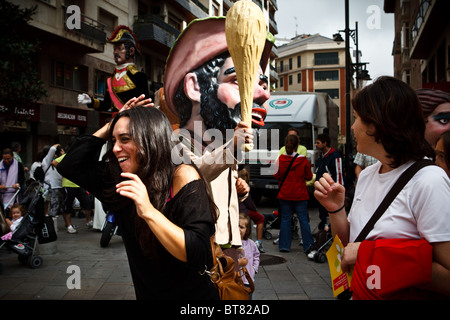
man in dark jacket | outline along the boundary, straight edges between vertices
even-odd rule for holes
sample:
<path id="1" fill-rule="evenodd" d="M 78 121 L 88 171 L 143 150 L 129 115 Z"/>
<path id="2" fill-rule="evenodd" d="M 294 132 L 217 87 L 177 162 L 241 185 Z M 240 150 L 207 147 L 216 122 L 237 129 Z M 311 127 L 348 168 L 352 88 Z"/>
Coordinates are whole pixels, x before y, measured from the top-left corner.
<path id="1" fill-rule="evenodd" d="M 344 184 L 343 179 L 342 158 L 338 151 L 330 146 L 330 139 L 328 135 L 324 133 L 318 135 L 316 141 L 315 146 L 322 152 L 316 162 L 316 180 L 319 180 L 325 172 L 329 173 L 334 181 L 343 185 Z M 328 213 L 322 205 L 318 204 L 320 221 L 318 228 L 322 230 L 328 231 L 328 227 L 327 222 Z"/>

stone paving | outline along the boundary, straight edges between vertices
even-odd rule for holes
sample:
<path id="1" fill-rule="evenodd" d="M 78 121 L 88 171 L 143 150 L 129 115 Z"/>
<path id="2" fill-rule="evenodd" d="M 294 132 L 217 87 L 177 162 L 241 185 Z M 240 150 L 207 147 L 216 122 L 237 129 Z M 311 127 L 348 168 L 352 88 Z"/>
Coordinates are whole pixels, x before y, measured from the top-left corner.
<path id="1" fill-rule="evenodd" d="M 10 252 L 4 247 L 0 249 L 0 262 L 3 268 L 0 277 L 0 299 L 6 300 L 135 300 L 134 289 L 122 240 L 120 236 L 113 236 L 109 246 L 105 248 L 100 247 L 100 238 L 101 234 L 98 230 L 85 228 L 85 219 L 73 218 L 73 224 L 80 226 L 78 234 L 69 234 L 64 231 L 62 217 L 57 219 L 59 227 L 58 240 L 52 244 L 39 245 L 38 250 L 43 260 L 42 266 L 36 270 L 19 262 L 17 254 Z M 262 240 L 267 253 L 262 256 L 263 261 L 273 260 L 273 256 L 285 258 L 286 262 L 278 264 L 261 265 L 255 279 L 255 291 L 253 295 L 253 300 L 334 300 L 329 272 L 328 263 L 319 263 L 309 260 L 303 252 L 298 240 L 293 240 L 291 252 L 287 253 L 278 252 L 278 246 L 272 244 L 272 240 Z M 310 207 L 311 227 L 313 231 L 317 225 L 318 217 L 317 209 Z M 72 268 L 78 268 L 81 276 L 80 289 L 76 288 L 74 280 L 75 273 Z M 259 210 L 263 214 L 272 212 L 273 208 L 269 205 L 263 205 Z M 275 240 L 279 230 L 271 230 Z"/>

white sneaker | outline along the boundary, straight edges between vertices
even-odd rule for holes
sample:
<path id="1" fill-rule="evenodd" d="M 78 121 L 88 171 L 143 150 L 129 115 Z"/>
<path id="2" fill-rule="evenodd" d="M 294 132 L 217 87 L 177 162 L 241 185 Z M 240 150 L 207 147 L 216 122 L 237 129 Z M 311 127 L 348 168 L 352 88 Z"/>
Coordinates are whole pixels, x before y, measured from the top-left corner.
<path id="1" fill-rule="evenodd" d="M 77 233 L 78 231 L 71 225 L 66 228 L 66 229 L 68 233 L 73 234 Z"/>
<path id="2" fill-rule="evenodd" d="M 315 255 L 317 252 L 316 250 L 312 250 L 307 256 L 309 259 L 313 260 Z"/>
<path id="3" fill-rule="evenodd" d="M 264 250 L 262 242 L 259 240 L 260 241 L 255 241 L 255 243 L 260 253 L 265 253 L 265 250 Z"/>

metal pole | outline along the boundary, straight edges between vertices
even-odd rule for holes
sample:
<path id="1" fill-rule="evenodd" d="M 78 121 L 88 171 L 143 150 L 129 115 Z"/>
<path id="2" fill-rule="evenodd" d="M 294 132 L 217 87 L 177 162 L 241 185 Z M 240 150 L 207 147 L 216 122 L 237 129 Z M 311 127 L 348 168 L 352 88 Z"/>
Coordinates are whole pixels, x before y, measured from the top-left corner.
<path id="1" fill-rule="evenodd" d="M 352 159 L 352 149 L 351 126 L 351 102 L 350 98 L 351 86 L 351 69 L 350 46 L 350 39 L 349 16 L 349 0 L 345 0 L 345 46 L 346 54 L 345 58 L 346 64 L 346 123 L 346 144 L 345 151 L 346 159 L 345 163 L 347 176 L 351 177 L 354 174 L 350 171 L 352 167 L 351 165 Z"/>
<path id="2" fill-rule="evenodd" d="M 359 49 L 358 42 L 358 21 L 356 21 L 355 24 L 355 36 L 356 54 L 356 88 L 359 89 L 360 87 L 359 81 L 358 77 L 360 69 Z"/>

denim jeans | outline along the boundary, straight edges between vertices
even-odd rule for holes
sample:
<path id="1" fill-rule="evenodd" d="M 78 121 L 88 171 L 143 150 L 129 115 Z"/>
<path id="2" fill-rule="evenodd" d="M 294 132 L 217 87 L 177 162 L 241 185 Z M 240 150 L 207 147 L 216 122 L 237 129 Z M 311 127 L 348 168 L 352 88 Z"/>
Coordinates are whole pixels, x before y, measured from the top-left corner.
<path id="1" fill-rule="evenodd" d="M 291 243 L 292 239 L 291 230 L 291 217 L 293 212 L 297 213 L 298 221 L 299 219 L 301 235 L 303 243 L 303 249 L 306 253 L 310 247 L 314 242 L 310 227 L 309 221 L 308 210 L 308 200 L 300 201 L 295 201 L 283 200 L 279 199 L 280 211 L 279 213 L 281 217 L 280 227 L 279 244 L 279 249 L 285 251 L 290 251 Z"/>

